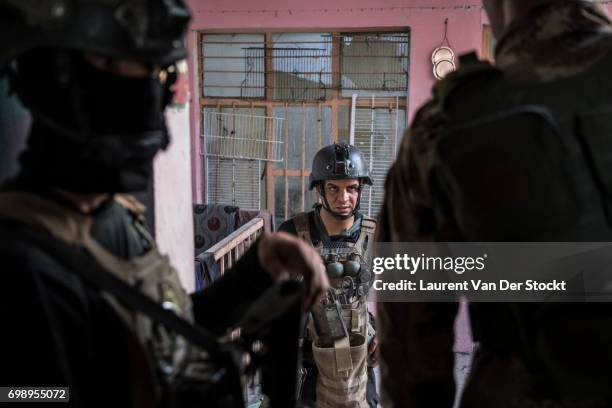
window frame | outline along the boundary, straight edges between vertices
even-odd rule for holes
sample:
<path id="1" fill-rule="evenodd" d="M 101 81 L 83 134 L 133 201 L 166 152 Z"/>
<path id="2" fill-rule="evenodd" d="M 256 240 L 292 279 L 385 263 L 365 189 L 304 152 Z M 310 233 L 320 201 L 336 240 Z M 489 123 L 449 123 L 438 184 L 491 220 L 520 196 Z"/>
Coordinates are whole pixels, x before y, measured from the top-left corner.
<path id="1" fill-rule="evenodd" d="M 411 48 L 411 29 L 406 27 L 396 28 L 372 28 L 341 30 L 336 29 L 326 30 L 296 30 L 226 31 L 199 31 L 197 37 L 197 71 L 199 87 L 198 94 L 199 121 L 202 121 L 202 112 L 207 108 L 264 108 L 266 116 L 272 117 L 275 108 L 296 107 L 310 107 L 321 108 L 328 107 L 331 111 L 331 143 L 339 142 L 339 111 L 341 107 L 346 107 L 350 117 L 351 111 L 352 97 L 341 96 L 343 91 L 340 86 L 342 71 L 340 35 L 347 33 L 395 34 L 402 33 L 408 34 L 408 48 Z M 307 100 L 291 101 L 274 99 L 272 90 L 274 77 L 268 72 L 273 72 L 272 67 L 273 63 L 270 50 L 274 48 L 273 35 L 279 33 L 310 33 L 326 32 L 332 35 L 332 74 L 333 82 L 330 92 L 330 98 L 322 100 Z M 205 96 L 203 83 L 204 67 L 203 51 L 204 35 L 229 34 L 235 35 L 252 34 L 264 35 L 265 59 L 265 85 L 266 89 L 264 98 L 258 97 L 227 97 Z M 285 189 L 285 218 L 288 214 L 288 177 L 300 177 L 302 182 L 301 210 L 304 212 L 305 196 L 308 192 L 308 178 L 311 172 L 309 164 L 302 160 L 302 167 L 298 169 L 288 169 L 287 164 L 287 158 L 286 153 L 284 157 L 285 168 L 275 168 L 274 162 L 265 162 L 265 170 L 264 193 L 260 206 L 267 209 L 274 217 L 275 211 L 275 182 L 277 177 L 284 177 Z M 394 105 L 399 101 L 398 108 L 400 112 L 406 112 L 408 105 L 409 74 L 406 73 L 406 89 L 403 96 L 376 97 L 376 106 L 383 107 Z M 370 103 L 366 101 L 359 101 L 357 107 L 371 107 Z M 206 197 L 207 182 L 204 174 L 203 198 Z M 207 158 L 203 156 L 203 165 L 198 171 L 205 171 Z M 410 55 L 408 55 L 408 70 L 410 65 Z M 287 152 L 287 143 L 285 143 L 285 152 Z"/>

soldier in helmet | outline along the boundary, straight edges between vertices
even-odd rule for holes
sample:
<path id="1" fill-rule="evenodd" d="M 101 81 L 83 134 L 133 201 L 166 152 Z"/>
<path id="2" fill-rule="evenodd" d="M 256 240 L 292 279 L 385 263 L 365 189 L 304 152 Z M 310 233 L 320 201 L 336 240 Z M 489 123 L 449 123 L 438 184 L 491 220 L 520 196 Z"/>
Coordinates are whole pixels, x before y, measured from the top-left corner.
<path id="1" fill-rule="evenodd" d="M 370 277 L 367 265 L 376 225 L 375 220 L 360 213 L 359 206 L 363 187 L 372 183 L 367 165 L 360 150 L 343 142 L 321 148 L 314 156 L 310 178 L 310 190 L 315 189 L 320 201 L 311 211 L 299 214 L 283 223 L 279 229 L 296 235 L 316 248 L 324 259 L 328 276 L 339 297 L 338 304 L 345 321 L 349 315 L 363 312 L 363 327 L 351 327 L 347 322 L 343 323 L 349 335 L 362 332 L 365 336 L 364 353 L 361 366 L 358 354 L 353 352 L 351 364 L 356 373 L 351 375 L 366 381 L 362 386 L 331 385 L 330 378 L 337 377 L 333 369 L 341 371 L 341 367 L 328 368 L 325 364 L 331 364 L 330 349 L 338 356 L 343 354 L 336 338 L 333 348 L 325 327 L 334 323 L 320 322 L 327 317 L 321 317 L 324 310 L 328 313 L 335 300 L 328 297 L 326 308 L 320 305 L 316 307 L 308 324 L 303 345 L 303 372 L 302 402 L 319 407 L 342 407 L 346 406 L 377 407 L 378 403 L 374 370 L 376 343 L 374 335 L 374 320 L 367 310 L 365 301 L 370 282 Z M 358 292 L 352 298 L 342 292 L 342 286 L 348 284 Z M 356 348 L 353 340 L 352 348 Z M 321 381 L 320 376 L 326 377 Z"/>
<path id="2" fill-rule="evenodd" d="M 444 242 L 534 242 L 610 241 L 612 234 L 610 207 L 612 103 L 609 96 L 612 89 L 612 25 L 600 2 L 571 0 L 482 0 L 497 41 L 494 65 L 478 60 L 474 53 L 461 57 L 460 69 L 436 84 L 432 99 L 420 109 L 402 142 L 398 156 L 387 177 L 384 205 L 379 218 L 378 239 L 382 242 L 439 241 Z M 609 304 L 581 304 L 470 303 L 472 334 L 479 345 L 461 401 L 460 407 L 612 407 L 610 347 L 598 339 L 611 338 Z M 383 406 L 388 407 L 452 407 L 456 396 L 453 374 L 453 327 L 458 307 L 456 303 L 379 303 L 379 326 Z"/>
<path id="3" fill-rule="evenodd" d="M 267 288 L 289 278 L 289 271 L 304 276 L 307 307 L 315 302 L 328 283 L 315 251 L 289 234 L 266 235 L 258 241 L 226 276 L 206 292 L 189 297 L 181 286 L 176 272 L 143 226 L 143 206 L 126 193 L 144 190 L 151 180 L 152 161 L 156 153 L 168 146 L 169 138 L 164 119 L 164 108 L 170 102 L 173 64 L 187 56 L 183 38 L 191 14 L 182 0 L 58 0 L 54 1 L 0 0 L 0 68 L 33 118 L 26 151 L 21 155 L 21 173 L 0 190 L 0 255 L 4 280 L 0 320 L 10 333 L 2 342 L 0 383 L 6 386 L 67 386 L 73 406 L 168 406 L 206 387 L 202 363 L 212 350 L 194 350 L 184 339 L 203 336 L 201 330 L 187 322 L 196 322 L 218 337 L 239 321 L 254 300 Z M 200 406 L 210 401 L 196 401 Z"/>

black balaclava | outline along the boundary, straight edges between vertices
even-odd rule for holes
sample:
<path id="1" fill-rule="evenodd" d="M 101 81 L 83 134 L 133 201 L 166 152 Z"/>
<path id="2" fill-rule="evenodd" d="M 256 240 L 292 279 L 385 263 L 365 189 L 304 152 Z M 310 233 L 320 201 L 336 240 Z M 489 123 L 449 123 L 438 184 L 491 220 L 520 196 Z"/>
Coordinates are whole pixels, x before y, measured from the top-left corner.
<path id="1" fill-rule="evenodd" d="M 164 109 L 171 99 L 170 85 L 172 81 L 162 84 L 158 77 L 130 77 L 118 75 L 93 67 L 80 53 L 50 49 L 34 50 L 20 58 L 12 80 L 23 103 L 32 111 L 33 121 L 26 151 L 21 155 L 22 174 L 39 186 L 59 188 L 76 193 L 106 193 L 140 191 L 146 188 L 151 178 L 153 158 L 158 151 L 167 147 L 169 140 L 164 117 Z"/>

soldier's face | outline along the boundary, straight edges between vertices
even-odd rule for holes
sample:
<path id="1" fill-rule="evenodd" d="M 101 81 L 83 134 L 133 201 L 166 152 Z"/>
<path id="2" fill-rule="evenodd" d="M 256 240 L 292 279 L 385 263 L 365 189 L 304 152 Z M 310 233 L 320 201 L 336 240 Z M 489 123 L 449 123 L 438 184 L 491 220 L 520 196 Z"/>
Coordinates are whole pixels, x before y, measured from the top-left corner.
<path id="1" fill-rule="evenodd" d="M 360 187 L 359 179 L 347 179 L 345 180 L 329 180 L 324 183 L 324 193 L 331 209 L 338 214 L 345 215 L 351 214 L 356 207 L 359 195 Z"/>

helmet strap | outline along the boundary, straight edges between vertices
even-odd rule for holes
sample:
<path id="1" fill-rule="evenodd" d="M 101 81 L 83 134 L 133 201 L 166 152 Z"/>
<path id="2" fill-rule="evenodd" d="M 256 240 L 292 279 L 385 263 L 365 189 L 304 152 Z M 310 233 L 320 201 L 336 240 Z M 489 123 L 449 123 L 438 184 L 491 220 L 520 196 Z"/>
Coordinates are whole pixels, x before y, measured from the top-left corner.
<path id="1" fill-rule="evenodd" d="M 357 200 L 353 213 L 354 215 L 360 208 L 361 197 L 362 189 L 363 185 L 360 179 L 359 188 L 358 196 Z"/>

